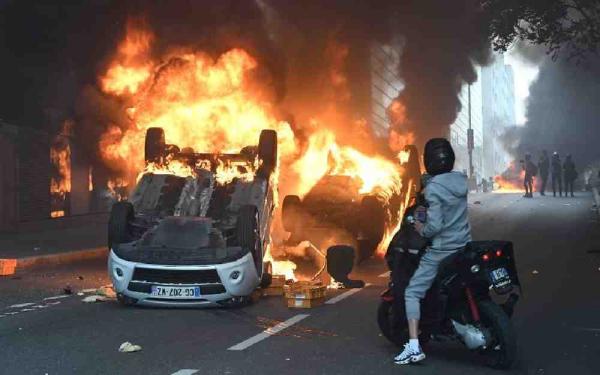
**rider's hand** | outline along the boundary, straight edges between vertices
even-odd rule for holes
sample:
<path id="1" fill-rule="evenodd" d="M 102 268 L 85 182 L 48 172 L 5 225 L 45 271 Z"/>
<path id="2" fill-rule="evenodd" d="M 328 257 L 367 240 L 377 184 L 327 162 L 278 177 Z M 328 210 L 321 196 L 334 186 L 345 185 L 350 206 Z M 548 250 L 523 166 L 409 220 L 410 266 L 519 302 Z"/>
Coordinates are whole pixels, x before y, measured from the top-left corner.
<path id="1" fill-rule="evenodd" d="M 423 229 L 424 225 L 423 223 L 417 220 L 414 224 L 416 231 L 420 234 L 421 234 Z"/>

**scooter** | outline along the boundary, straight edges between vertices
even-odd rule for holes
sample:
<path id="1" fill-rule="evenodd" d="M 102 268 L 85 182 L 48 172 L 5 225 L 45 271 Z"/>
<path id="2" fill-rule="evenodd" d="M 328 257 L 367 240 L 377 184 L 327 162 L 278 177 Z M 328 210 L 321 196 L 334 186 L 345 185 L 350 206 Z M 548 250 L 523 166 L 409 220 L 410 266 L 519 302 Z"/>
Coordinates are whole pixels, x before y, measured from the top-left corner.
<path id="1" fill-rule="evenodd" d="M 468 243 L 465 249 L 452 255 L 442 263 L 435 282 L 421 302 L 420 341 L 423 345 L 431 339 L 442 341 L 456 339 L 462 342 L 468 349 L 479 352 L 484 355 L 489 366 L 500 369 L 509 369 L 514 362 L 516 355 L 516 335 L 510 319 L 515 305 L 519 298 L 520 285 L 515 264 L 513 244 L 507 241 L 475 241 Z M 388 289 L 382 293 L 377 317 L 380 330 L 387 339 L 399 346 L 408 341 L 408 330 L 405 312 L 404 291 L 412 275 L 417 268 L 420 257 L 425 250 L 407 245 L 406 233 L 398 233 L 392 241 L 386 257 L 391 273 L 391 278 Z M 406 212 L 404 225 L 414 224 L 414 208 Z M 503 304 L 494 301 L 500 298 L 504 298 Z M 515 287 L 519 289 L 519 295 L 515 291 Z"/>

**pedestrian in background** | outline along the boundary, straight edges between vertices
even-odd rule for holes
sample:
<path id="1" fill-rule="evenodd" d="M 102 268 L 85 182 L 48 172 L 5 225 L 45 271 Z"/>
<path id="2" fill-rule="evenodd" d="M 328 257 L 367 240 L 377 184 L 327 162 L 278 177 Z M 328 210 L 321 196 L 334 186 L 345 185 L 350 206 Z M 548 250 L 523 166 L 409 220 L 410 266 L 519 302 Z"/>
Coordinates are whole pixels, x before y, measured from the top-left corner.
<path id="1" fill-rule="evenodd" d="M 560 158 L 558 152 L 554 152 L 552 158 L 551 169 L 552 167 L 552 182 L 553 194 L 556 198 L 557 187 L 559 192 L 559 196 L 562 196 L 562 166 Z"/>
<path id="2" fill-rule="evenodd" d="M 525 193 L 524 197 L 529 198 L 533 198 L 533 179 L 537 173 L 537 168 L 535 164 L 531 160 L 531 154 L 527 153 L 524 160 L 523 169 L 525 170 L 524 185 L 525 189 Z"/>
<path id="3" fill-rule="evenodd" d="M 540 195 L 545 197 L 545 191 L 549 174 L 550 168 L 550 161 L 546 150 L 543 150 L 538 165 L 539 172 L 541 180 Z"/>
<path id="4" fill-rule="evenodd" d="M 571 197 L 574 197 L 573 186 L 578 174 L 576 170 L 575 165 L 570 154 L 568 154 L 563 165 L 563 169 L 565 185 L 565 197 L 570 192 Z"/>

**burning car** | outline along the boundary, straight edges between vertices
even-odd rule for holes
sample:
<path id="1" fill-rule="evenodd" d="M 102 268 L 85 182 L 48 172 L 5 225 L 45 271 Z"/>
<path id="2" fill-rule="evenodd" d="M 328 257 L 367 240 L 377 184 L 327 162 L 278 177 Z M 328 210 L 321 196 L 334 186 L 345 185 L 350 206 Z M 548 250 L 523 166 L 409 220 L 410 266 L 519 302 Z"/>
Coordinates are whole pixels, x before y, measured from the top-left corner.
<path id="1" fill-rule="evenodd" d="M 219 304 L 227 306 L 243 303 L 261 282 L 267 283 L 270 275 L 263 258 L 269 239 L 272 212 L 275 206 L 273 173 L 277 163 L 277 133 L 272 130 L 262 130 L 258 145 L 245 147 L 237 154 L 207 154 L 166 144 L 164 132 L 162 128 L 148 128 L 145 140 L 146 168 L 128 201 L 117 202 L 112 208 L 108 230 L 109 254 L 108 269 L 119 301 L 124 304 L 188 306 Z"/>
<path id="2" fill-rule="evenodd" d="M 322 177 L 302 199 L 296 195 L 289 195 L 284 198 L 282 206 L 282 223 L 285 230 L 290 233 L 288 243 L 294 244 L 307 239 L 320 247 L 342 244 L 356 246 L 355 262 L 360 262 L 372 256 L 386 235 L 394 231 L 403 207 L 407 204 L 406 199 L 417 189 L 414 185 L 419 183 L 420 171 L 417 148 L 411 145 L 402 152 L 406 159 L 402 161 L 403 177 L 399 184 L 388 191 L 374 190 L 365 193 L 361 191 L 362 182 L 360 177 L 345 175 L 328 174 Z M 336 233 L 333 239 L 331 233 Z"/>

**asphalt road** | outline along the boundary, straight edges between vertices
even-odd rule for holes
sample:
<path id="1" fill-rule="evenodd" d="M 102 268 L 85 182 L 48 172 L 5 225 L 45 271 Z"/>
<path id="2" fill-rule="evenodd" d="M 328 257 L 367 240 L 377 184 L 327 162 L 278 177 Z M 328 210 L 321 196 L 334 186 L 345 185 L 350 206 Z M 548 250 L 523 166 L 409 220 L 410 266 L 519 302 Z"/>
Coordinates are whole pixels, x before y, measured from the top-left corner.
<path id="1" fill-rule="evenodd" d="M 380 276 L 386 270 L 381 260 L 372 260 L 357 270 L 357 276 L 365 278 L 371 286 L 326 305 L 310 310 L 288 309 L 279 297 L 264 298 L 254 305 L 241 309 L 163 309 L 123 308 L 115 302 L 83 303 L 76 292 L 108 283 L 104 262 L 90 262 L 49 269 L 38 269 L 0 280 L 0 374 L 320 374 L 496 374 L 500 372 L 485 368 L 479 355 L 470 352 L 457 343 L 432 343 L 427 350 L 428 359 L 421 365 L 402 367 L 393 364 L 392 359 L 398 350 L 379 335 L 375 318 L 378 296 L 388 281 Z M 512 374 L 600 374 L 600 224 L 592 207 L 591 195 L 582 195 L 576 198 L 547 198 L 524 199 L 514 194 L 489 194 L 471 197 L 471 217 L 475 239 L 511 239 L 515 244 L 518 266 L 525 295 L 517 306 L 513 321 L 519 336 L 519 360 Z M 135 353 L 118 353 L 118 346 L 126 341 L 141 345 L 142 351 Z M 256 336 L 264 330 L 278 331 L 284 329 L 257 342 Z M 63 295 L 65 285 L 70 285 L 75 294 Z M 333 298 L 347 291 L 335 291 L 329 295 Z"/>

